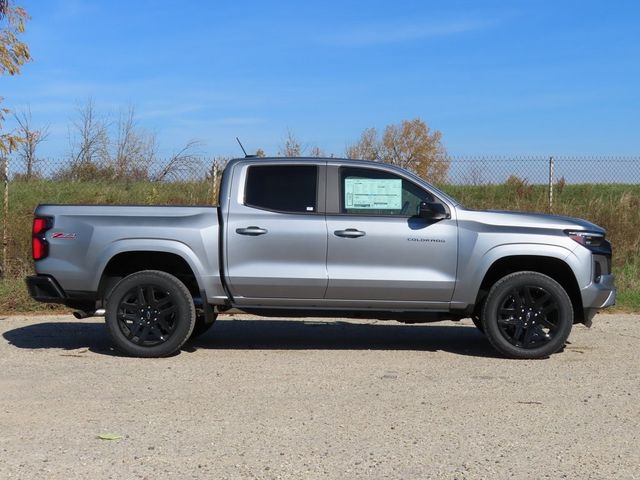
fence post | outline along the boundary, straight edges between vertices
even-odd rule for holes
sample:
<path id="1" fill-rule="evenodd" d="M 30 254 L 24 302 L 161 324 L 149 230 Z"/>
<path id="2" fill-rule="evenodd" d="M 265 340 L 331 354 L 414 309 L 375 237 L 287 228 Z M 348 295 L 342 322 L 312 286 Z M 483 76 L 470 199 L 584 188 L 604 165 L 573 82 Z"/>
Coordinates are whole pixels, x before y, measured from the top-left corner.
<path id="1" fill-rule="evenodd" d="M 549 162 L 549 173 L 548 196 L 548 203 L 549 213 L 552 213 L 553 207 L 553 192 L 554 170 L 554 157 L 550 155 Z"/>
<path id="2" fill-rule="evenodd" d="M 4 278 L 7 276 L 8 266 L 7 250 L 8 248 L 8 224 L 9 202 L 9 174 L 8 170 L 9 166 L 9 160 L 7 156 L 2 157 L 2 164 L 3 192 L 3 205 L 2 212 L 3 210 L 2 229 L 2 262 L 0 274 L 0 278 Z"/>
<path id="3" fill-rule="evenodd" d="M 214 160 L 212 167 L 212 205 L 216 205 L 218 198 L 217 192 L 218 188 L 217 186 L 218 184 L 218 165 L 216 160 Z"/>

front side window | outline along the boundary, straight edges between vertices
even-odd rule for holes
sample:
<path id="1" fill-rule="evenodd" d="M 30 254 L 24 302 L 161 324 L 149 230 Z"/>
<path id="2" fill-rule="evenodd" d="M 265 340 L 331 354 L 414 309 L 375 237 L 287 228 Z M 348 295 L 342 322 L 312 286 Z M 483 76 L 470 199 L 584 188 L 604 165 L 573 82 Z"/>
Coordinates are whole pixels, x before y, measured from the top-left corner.
<path id="1" fill-rule="evenodd" d="M 413 183 L 391 173 L 378 170 L 362 168 L 343 167 L 340 171 L 341 187 L 341 213 L 346 214 L 384 216 L 403 216 L 410 217 L 418 214 L 420 201 L 432 202 L 434 199 L 432 195 Z"/>
<path id="2" fill-rule="evenodd" d="M 245 189 L 245 205 L 280 212 L 303 213 L 315 213 L 317 209 L 317 166 L 313 165 L 260 165 L 249 167 Z"/>

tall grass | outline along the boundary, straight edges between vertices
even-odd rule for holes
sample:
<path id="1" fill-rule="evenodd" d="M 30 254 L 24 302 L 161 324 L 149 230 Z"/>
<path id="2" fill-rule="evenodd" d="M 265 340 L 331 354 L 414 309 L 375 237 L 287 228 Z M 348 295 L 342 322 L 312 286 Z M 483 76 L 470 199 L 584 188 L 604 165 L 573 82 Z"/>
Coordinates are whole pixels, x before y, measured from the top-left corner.
<path id="1" fill-rule="evenodd" d="M 38 203 L 113 204 L 185 204 L 212 205 L 215 188 L 209 181 L 193 182 L 161 183 L 145 181 L 123 183 L 83 182 L 39 180 L 26 182 L 14 182 L 10 185 L 9 216 L 6 220 L 9 233 L 8 257 L 10 267 L 7 278 L 21 278 L 32 271 L 32 263 L 30 259 L 30 234 L 33 211 Z M 555 187 L 552 213 L 583 218 L 606 228 L 614 247 L 614 270 L 620 291 L 619 304 L 626 309 L 640 310 L 640 185 L 615 184 L 611 185 L 588 184 L 580 185 L 566 185 L 560 182 Z M 439 186 L 469 208 L 516 210 L 535 212 L 549 212 L 547 186 L 529 184 L 512 176 L 505 184 L 476 186 L 446 185 Z M 9 281 L 14 287 L 3 286 L 0 290 L 0 311 L 21 309 L 20 302 L 15 301 L 18 289 L 23 289 L 22 280 L 17 283 Z M 7 297 L 14 299 L 7 304 Z M 28 304 L 30 310 L 34 304 Z"/>

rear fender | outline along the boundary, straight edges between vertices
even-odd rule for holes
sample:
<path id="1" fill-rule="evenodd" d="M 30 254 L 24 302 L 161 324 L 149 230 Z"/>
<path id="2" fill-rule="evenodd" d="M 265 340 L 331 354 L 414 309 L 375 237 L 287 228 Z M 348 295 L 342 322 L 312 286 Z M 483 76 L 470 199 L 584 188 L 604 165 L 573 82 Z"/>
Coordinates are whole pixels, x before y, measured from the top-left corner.
<path id="1" fill-rule="evenodd" d="M 138 251 L 143 252 L 159 252 L 177 255 L 186 262 L 194 274 L 200 290 L 205 292 L 209 303 L 223 303 L 227 298 L 221 283 L 217 256 L 212 256 L 208 260 L 216 265 L 204 265 L 194 251 L 185 244 L 174 240 L 137 238 L 120 240 L 110 243 L 104 251 L 98 256 L 101 260 L 96 269 L 96 273 L 92 282 L 92 290 L 97 291 L 101 279 L 107 265 L 118 254 Z"/>

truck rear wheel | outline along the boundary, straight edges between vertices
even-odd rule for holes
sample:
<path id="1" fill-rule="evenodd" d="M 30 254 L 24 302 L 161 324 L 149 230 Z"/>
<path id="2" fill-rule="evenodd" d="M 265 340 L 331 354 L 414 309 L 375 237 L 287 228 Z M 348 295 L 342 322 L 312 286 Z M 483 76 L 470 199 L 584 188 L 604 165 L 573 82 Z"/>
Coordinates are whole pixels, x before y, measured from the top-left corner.
<path id="1" fill-rule="evenodd" d="M 561 349 L 569 336 L 573 323 L 573 309 L 571 301 L 563 287 L 550 277 L 537 272 L 525 271 L 507 275 L 495 283 L 489 292 L 482 313 L 482 324 L 486 335 L 493 347 L 508 358 L 531 359 L 545 358 Z"/>
<path id="2" fill-rule="evenodd" d="M 192 296 L 184 284 L 174 276 L 162 271 L 146 270 L 129 275 L 120 281 L 111 292 L 106 303 L 106 322 L 110 333 L 117 348 L 129 355 L 140 357 L 163 357 L 176 352 L 190 336 L 193 330 L 196 316 Z"/>

